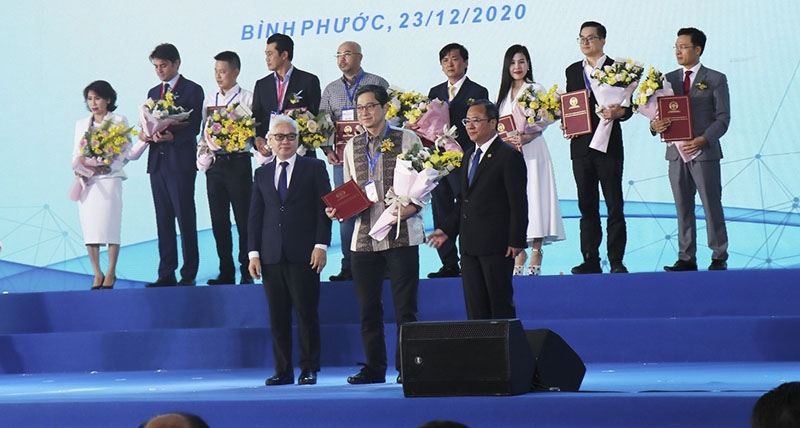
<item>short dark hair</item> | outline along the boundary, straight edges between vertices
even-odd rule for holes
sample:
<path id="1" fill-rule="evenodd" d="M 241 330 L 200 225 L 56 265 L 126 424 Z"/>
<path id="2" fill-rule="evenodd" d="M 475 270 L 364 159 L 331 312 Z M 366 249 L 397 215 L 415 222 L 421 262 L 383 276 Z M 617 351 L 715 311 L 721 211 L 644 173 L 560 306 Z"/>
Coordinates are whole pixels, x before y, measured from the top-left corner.
<path id="1" fill-rule="evenodd" d="M 499 117 L 499 112 L 498 108 L 494 103 L 487 99 L 478 99 L 468 106 L 471 108 L 480 105 L 484 106 L 486 115 L 488 120 L 497 120 Z"/>
<path id="2" fill-rule="evenodd" d="M 284 34 L 280 33 L 273 33 L 267 40 L 267 44 L 275 43 L 278 53 L 288 52 L 288 60 L 292 61 L 293 57 L 294 43 L 292 39 L 288 36 Z"/>
<path id="3" fill-rule="evenodd" d="M 108 101 L 108 105 L 107 107 L 108 111 L 113 112 L 116 108 L 117 93 L 107 81 L 101 80 L 92 82 L 84 88 L 83 93 L 84 101 L 86 101 L 90 91 L 95 92 L 100 97 Z"/>
<path id="4" fill-rule="evenodd" d="M 462 58 L 467 62 L 469 55 L 467 49 L 463 45 L 456 43 L 451 43 L 444 46 L 439 52 L 439 62 L 448 55 L 447 54 L 453 50 L 458 50 Z"/>
<path id="5" fill-rule="evenodd" d="M 701 47 L 700 55 L 702 55 L 704 51 L 707 39 L 706 35 L 700 30 L 696 28 L 692 27 L 678 29 L 677 36 L 689 35 L 691 39 L 692 45 Z"/>
<path id="6" fill-rule="evenodd" d="M 169 43 L 164 43 L 157 46 L 151 53 L 149 58 L 151 62 L 156 59 L 159 59 L 172 62 L 180 61 L 180 56 L 177 48 L 173 45 Z"/>
<path id="7" fill-rule="evenodd" d="M 601 24 L 599 22 L 593 21 L 586 21 L 581 25 L 580 30 L 581 30 L 587 27 L 592 27 L 596 28 L 598 36 L 601 38 L 599 39 L 605 39 L 607 34 L 606 28 Z"/>
<path id="8" fill-rule="evenodd" d="M 385 106 L 389 101 L 389 97 L 386 89 L 381 86 L 377 85 L 366 85 L 360 87 L 356 93 L 355 97 L 356 101 L 362 94 L 367 93 L 373 93 L 376 99 L 381 106 Z"/>
<path id="9" fill-rule="evenodd" d="M 759 398 L 753 408 L 751 419 L 751 428 L 789 428 L 797 427 L 800 423 L 800 382 L 795 381 L 784 383 L 769 391 Z"/>
<path id="10" fill-rule="evenodd" d="M 217 61 L 223 61 L 228 63 L 233 69 L 240 70 L 241 64 L 240 58 L 236 52 L 230 51 L 222 51 L 213 58 Z"/>
<path id="11" fill-rule="evenodd" d="M 194 428 L 210 428 L 208 424 L 199 416 L 194 414 L 183 412 L 176 412 L 172 413 L 169 413 L 157 415 L 151 418 L 147 421 L 141 424 L 138 428 L 144 428 L 153 420 L 161 416 L 174 415 L 182 418 L 188 423 L 189 427 Z"/>

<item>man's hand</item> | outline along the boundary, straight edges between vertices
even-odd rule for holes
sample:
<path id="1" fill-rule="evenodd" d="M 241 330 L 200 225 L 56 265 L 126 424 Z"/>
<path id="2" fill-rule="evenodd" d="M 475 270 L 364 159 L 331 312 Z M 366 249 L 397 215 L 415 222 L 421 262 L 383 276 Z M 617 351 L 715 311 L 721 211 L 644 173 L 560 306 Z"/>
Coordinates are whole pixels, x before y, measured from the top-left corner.
<path id="1" fill-rule="evenodd" d="M 332 165 L 342 165 L 343 163 L 339 158 L 335 150 L 328 150 L 326 154 L 327 156 L 328 163 Z"/>
<path id="2" fill-rule="evenodd" d="M 256 257 L 250 259 L 248 269 L 249 273 L 252 278 L 257 280 L 261 279 L 261 267 L 260 258 Z"/>
<path id="3" fill-rule="evenodd" d="M 449 238 L 441 229 L 436 229 L 435 231 L 426 237 L 427 244 L 431 247 L 437 249 L 441 247 Z"/>
<path id="4" fill-rule="evenodd" d="M 325 208 L 325 212 L 329 219 L 334 220 L 336 220 L 336 212 L 337 212 L 335 208 L 327 207 Z"/>
<path id="5" fill-rule="evenodd" d="M 408 204 L 410 205 L 405 206 L 400 209 L 400 220 L 404 220 L 414 215 L 419 211 L 417 207 L 412 204 Z M 397 224 L 397 211 L 393 212 L 394 219 L 391 224 Z"/>
<path id="6" fill-rule="evenodd" d="M 312 251 L 310 265 L 312 269 L 318 274 L 322 271 L 326 264 L 327 260 L 326 250 L 319 248 L 314 248 Z"/>
<path id="7" fill-rule="evenodd" d="M 660 134 L 668 130 L 671 124 L 671 119 L 654 119 L 650 124 L 651 130 Z"/>
<path id="8" fill-rule="evenodd" d="M 510 246 L 508 246 L 505 256 L 508 257 L 514 258 L 524 250 L 524 248 L 518 248 Z"/>
<path id="9" fill-rule="evenodd" d="M 174 136 L 173 133 L 168 130 L 164 130 L 153 135 L 153 142 L 159 143 L 162 142 L 169 142 L 174 140 Z"/>
<path id="10" fill-rule="evenodd" d="M 693 154 L 702 149 L 707 143 L 707 139 L 701 136 L 689 141 L 684 143 L 682 147 L 689 155 Z"/>
<path id="11" fill-rule="evenodd" d="M 258 152 L 263 156 L 268 157 L 272 155 L 272 150 L 268 143 L 266 139 L 262 137 L 255 137 L 255 145 Z"/>
<path id="12" fill-rule="evenodd" d="M 625 113 L 625 109 L 618 104 L 612 104 L 603 109 L 600 115 L 603 119 L 610 121 L 623 117 Z"/>

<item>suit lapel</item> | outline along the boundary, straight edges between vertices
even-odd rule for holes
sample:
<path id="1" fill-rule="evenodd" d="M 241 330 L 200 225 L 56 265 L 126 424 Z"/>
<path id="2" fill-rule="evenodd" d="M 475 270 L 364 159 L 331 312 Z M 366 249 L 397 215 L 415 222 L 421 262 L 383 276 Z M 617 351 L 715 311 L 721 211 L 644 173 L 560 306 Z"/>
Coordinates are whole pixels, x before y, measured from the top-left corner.
<path id="1" fill-rule="evenodd" d="M 699 90 L 698 88 L 697 90 L 697 85 L 704 81 L 706 78 L 707 72 L 706 74 L 706 69 L 701 65 L 698 69 L 694 80 L 693 83 L 690 88 L 689 95 Z"/>
<path id="2" fill-rule="evenodd" d="M 275 180 L 275 174 L 277 166 L 277 157 L 271 162 L 267 163 L 264 167 L 265 169 L 265 173 L 264 175 L 267 182 L 264 187 L 266 193 L 269 197 L 278 201 L 280 200 L 276 187 Z"/>

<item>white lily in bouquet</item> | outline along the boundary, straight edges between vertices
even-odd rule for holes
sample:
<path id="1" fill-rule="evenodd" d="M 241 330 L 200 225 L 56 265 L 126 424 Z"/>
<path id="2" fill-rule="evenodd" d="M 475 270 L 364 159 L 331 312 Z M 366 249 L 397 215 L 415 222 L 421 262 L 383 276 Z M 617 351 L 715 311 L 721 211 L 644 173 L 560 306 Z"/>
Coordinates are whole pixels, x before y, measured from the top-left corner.
<path id="1" fill-rule="evenodd" d="M 610 105 L 618 104 L 622 107 L 630 107 L 632 95 L 636 88 L 644 70 L 643 63 L 629 59 L 615 59 L 615 63 L 593 71 L 591 77 L 599 83 L 591 86 L 598 104 L 596 112 L 597 116 Z M 601 120 L 589 146 L 594 149 L 604 153 L 607 151 L 608 143 L 613 124 L 611 120 Z"/>
<path id="2" fill-rule="evenodd" d="M 553 85 L 549 90 L 545 91 L 543 86 L 538 84 L 534 84 L 525 88 L 517 98 L 517 104 L 512 111 L 512 115 L 515 119 L 515 123 L 521 122 L 525 123 L 525 131 L 529 133 L 541 132 L 561 115 L 561 105 L 560 98 L 563 92 L 558 89 L 558 85 Z"/>
<path id="3" fill-rule="evenodd" d="M 442 178 L 461 165 L 463 152 L 441 150 L 425 147 L 416 143 L 411 149 L 398 155 L 393 178 L 393 186 L 388 190 L 385 198 L 386 208 L 368 234 L 376 240 L 383 240 L 391 230 L 392 226 L 396 225 L 396 239 L 400 235 L 401 209 L 412 203 L 423 207 L 430 199 L 430 194 Z"/>
<path id="4" fill-rule="evenodd" d="M 142 129 L 142 133 L 147 139 L 151 139 L 153 135 L 181 122 L 185 122 L 191 114 L 192 110 L 187 111 L 181 106 L 175 104 L 175 95 L 170 88 L 164 95 L 164 99 L 154 100 L 149 98 L 140 108 L 140 125 Z"/>

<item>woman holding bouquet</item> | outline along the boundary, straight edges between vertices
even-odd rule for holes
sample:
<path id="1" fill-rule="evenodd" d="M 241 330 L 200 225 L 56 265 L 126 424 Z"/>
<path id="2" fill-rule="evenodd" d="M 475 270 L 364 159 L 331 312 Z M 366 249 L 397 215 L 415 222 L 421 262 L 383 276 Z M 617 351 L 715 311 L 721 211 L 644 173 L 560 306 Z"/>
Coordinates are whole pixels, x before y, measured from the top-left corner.
<path id="1" fill-rule="evenodd" d="M 528 275 L 541 275 L 542 245 L 566 239 L 561 216 L 550 154 L 542 132 L 552 122 L 546 112 L 539 112 L 523 108 L 518 99 L 525 91 L 546 92 L 545 88 L 533 81 L 530 56 L 526 47 L 521 45 L 512 45 L 505 53 L 500 87 L 497 102 L 500 117 L 512 115 L 517 132 L 506 137 L 504 141 L 521 151 L 526 163 L 528 178 L 527 184 L 528 216 L 527 240 L 531 248 L 531 256 L 527 271 Z M 523 251 L 515 258 L 514 275 L 523 275 L 527 254 Z"/>
<path id="2" fill-rule="evenodd" d="M 117 93 L 107 81 L 98 80 L 89 84 L 83 91 L 85 102 L 92 115 L 78 121 L 75 128 L 75 143 L 73 153 L 73 168 L 81 189 L 80 196 L 75 195 L 78 203 L 80 221 L 85 242 L 94 273 L 94 278 L 91 289 L 112 289 L 116 279 L 115 270 L 119 254 L 122 200 L 122 180 L 127 179 L 123 169 L 128 160 L 128 153 L 130 149 L 130 129 L 124 116 L 112 113 L 116 108 Z M 111 138 L 118 137 L 118 153 L 96 156 L 87 156 L 87 145 L 93 144 L 97 131 L 109 130 Z M 108 244 L 109 265 L 104 274 L 100 266 L 99 254 L 100 246 Z M 104 137 L 103 142 L 110 141 L 110 137 Z"/>

